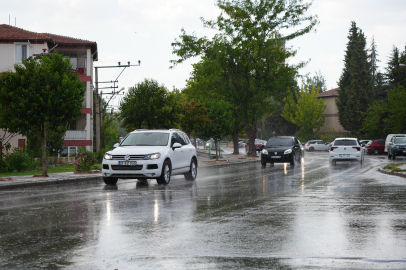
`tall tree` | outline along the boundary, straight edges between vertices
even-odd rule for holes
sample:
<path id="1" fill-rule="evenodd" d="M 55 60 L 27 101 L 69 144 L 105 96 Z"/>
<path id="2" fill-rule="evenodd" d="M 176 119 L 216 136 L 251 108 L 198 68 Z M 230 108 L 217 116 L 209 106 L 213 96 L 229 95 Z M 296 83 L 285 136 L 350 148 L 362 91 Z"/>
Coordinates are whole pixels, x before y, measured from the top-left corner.
<path id="1" fill-rule="evenodd" d="M 208 110 L 204 103 L 198 103 L 193 98 L 189 100 L 185 100 L 183 107 L 184 112 L 184 116 L 181 124 L 183 130 L 191 137 L 192 133 L 193 133 L 199 129 L 199 127 L 204 127 L 207 123 L 211 122 L 207 115 Z M 196 147 L 196 136 L 192 136 L 194 137 L 194 144 Z"/>
<path id="2" fill-rule="evenodd" d="M 306 141 L 310 139 L 313 134 L 313 130 L 319 131 L 324 124 L 325 118 L 323 113 L 326 107 L 322 99 L 318 99 L 317 96 L 321 90 L 313 85 L 310 90 L 307 85 L 301 87 L 299 95 L 296 91 L 295 93 L 296 97 L 294 98 L 292 94 L 288 95 L 288 97 L 284 99 L 285 105 L 283 109 L 282 116 L 287 120 L 296 125 L 300 127 L 299 134 L 300 140 Z"/>
<path id="3" fill-rule="evenodd" d="M 7 119 L 5 124 L 11 131 L 26 135 L 32 131 L 36 131 L 40 133 L 41 138 L 42 160 L 42 167 L 43 175 L 47 175 L 46 164 L 46 128 L 52 128 L 59 131 L 62 126 L 66 129 L 67 124 L 77 118 L 82 113 L 81 109 L 84 99 L 85 89 L 82 83 L 72 68 L 69 60 L 64 58 L 62 54 L 54 53 L 50 55 L 44 55 L 37 61 L 31 58 L 29 61 L 23 60 L 23 66 L 15 65 L 15 72 L 8 71 L 3 73 L 0 77 L 0 117 Z"/>
<path id="4" fill-rule="evenodd" d="M 175 89 L 174 91 L 170 92 L 164 86 L 159 84 L 156 80 L 150 79 L 146 79 L 143 81 L 130 88 L 127 94 L 120 105 L 120 112 L 119 119 L 122 120 L 122 125 L 128 132 L 138 128 L 153 129 L 163 129 L 176 128 L 180 127 L 182 112 L 183 99 L 179 91 Z"/>
<path id="5" fill-rule="evenodd" d="M 366 47 L 366 39 L 362 31 L 357 27 L 355 22 L 352 20 L 350 31 L 349 31 L 347 47 L 344 62 L 344 68 L 338 83 L 340 88 L 338 92 L 339 96 L 336 102 L 338 110 L 339 120 L 340 124 L 354 135 L 362 136 L 360 129 L 365 118 L 367 110 L 372 103 L 372 86 L 373 82 L 372 80 L 370 64 L 368 60 L 368 53 Z"/>
<path id="6" fill-rule="evenodd" d="M 406 67 L 403 67 L 399 65 L 402 64 L 406 65 L 406 46 L 404 51 L 401 54 L 398 49 L 394 46 L 392 50 L 392 53 L 388 62 L 388 66 L 387 66 L 385 75 L 391 88 L 397 87 L 398 83 L 399 84 L 406 88 Z"/>
<path id="7" fill-rule="evenodd" d="M 200 55 L 205 57 L 211 61 L 215 61 L 219 69 L 219 74 L 228 87 L 220 88 L 225 92 L 221 95 L 229 97 L 230 104 L 241 107 L 240 114 L 243 118 L 249 140 L 249 155 L 256 155 L 254 143 L 257 130 L 257 122 L 266 113 L 272 112 L 274 108 L 272 101 L 281 100 L 287 88 L 286 83 L 290 78 L 295 76 L 300 65 L 295 67 L 285 64 L 286 60 L 295 55 L 295 51 L 285 47 L 286 42 L 309 32 L 313 29 L 318 22 L 317 17 L 305 15 L 312 3 L 302 4 L 301 0 L 265 0 L 261 1 L 243 0 L 218 0 L 217 5 L 222 11 L 215 21 L 202 20 L 206 27 L 217 30 L 217 34 L 211 39 L 205 37 L 199 38 L 193 35 L 188 35 L 183 29 L 179 39 L 172 43 L 174 53 L 180 58 L 170 62 L 175 65 L 179 64 L 192 57 Z M 302 29 L 300 24 L 307 24 Z"/>

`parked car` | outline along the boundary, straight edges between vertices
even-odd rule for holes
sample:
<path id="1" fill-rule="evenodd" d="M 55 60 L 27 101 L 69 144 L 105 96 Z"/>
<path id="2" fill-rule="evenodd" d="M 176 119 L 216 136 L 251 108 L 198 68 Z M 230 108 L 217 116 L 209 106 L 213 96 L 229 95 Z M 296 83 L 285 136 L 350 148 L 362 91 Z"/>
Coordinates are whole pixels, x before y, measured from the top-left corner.
<path id="1" fill-rule="evenodd" d="M 333 143 L 332 141 L 331 143 L 327 143 L 327 146 L 325 151 L 328 152 L 329 152 L 331 147 Z"/>
<path id="2" fill-rule="evenodd" d="M 245 147 L 247 140 L 248 139 L 239 139 L 239 148 Z"/>
<path id="3" fill-rule="evenodd" d="M 266 162 L 271 164 L 276 163 L 280 163 L 289 162 L 292 166 L 299 162 L 300 162 L 302 154 L 301 145 L 299 141 L 296 137 L 282 136 L 284 137 L 273 137 L 268 140 L 264 148 L 261 152 L 261 162 L 262 166 L 266 166 Z"/>
<path id="4" fill-rule="evenodd" d="M 395 160 L 397 156 L 406 156 L 406 135 L 394 135 L 389 143 L 388 148 L 388 159 L 392 159 Z"/>
<path id="5" fill-rule="evenodd" d="M 384 152 L 388 152 L 388 147 L 389 143 L 391 140 L 393 136 L 406 136 L 406 134 L 388 134 L 385 141 L 385 147 Z"/>
<path id="6" fill-rule="evenodd" d="M 107 185 L 115 185 L 119 179 L 156 179 L 158 184 L 169 184 L 172 175 L 184 174 L 186 180 L 195 180 L 197 175 L 197 168 L 198 164 L 197 159 L 196 149 L 191 143 L 187 135 L 183 132 L 177 129 L 170 129 L 168 130 L 136 130 L 128 134 L 120 144 L 116 144 L 114 149 L 105 153 L 102 163 L 102 174 L 104 181 Z"/>
<path id="7" fill-rule="evenodd" d="M 264 140 L 255 139 L 255 142 L 254 142 L 257 153 L 258 152 L 262 151 L 262 150 L 266 144 L 268 142 Z M 248 151 L 248 146 L 249 148 L 248 142 L 248 140 L 245 145 L 245 149 L 247 153 Z"/>
<path id="8" fill-rule="evenodd" d="M 337 160 L 338 161 L 358 161 L 362 163 L 364 159 L 364 152 L 361 146 L 356 138 L 336 138 L 333 143 L 330 149 L 329 154 L 329 159 L 331 164 L 335 164 Z"/>
<path id="9" fill-rule="evenodd" d="M 376 140 L 371 140 L 366 144 L 364 149 L 366 154 L 375 154 L 375 155 L 379 154 L 384 153 L 385 144 L 385 140 L 383 139 L 380 139 Z"/>
<path id="10" fill-rule="evenodd" d="M 312 141 L 308 141 L 305 145 L 305 149 L 310 152 L 313 152 L 315 150 L 325 151 L 327 147 L 327 143 L 321 140 L 310 140 Z"/>

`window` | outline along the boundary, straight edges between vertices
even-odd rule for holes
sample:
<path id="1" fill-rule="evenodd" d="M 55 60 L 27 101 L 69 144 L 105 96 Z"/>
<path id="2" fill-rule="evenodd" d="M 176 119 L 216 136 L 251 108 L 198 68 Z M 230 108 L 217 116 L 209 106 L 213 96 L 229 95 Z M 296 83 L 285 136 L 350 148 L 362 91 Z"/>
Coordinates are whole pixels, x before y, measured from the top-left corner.
<path id="1" fill-rule="evenodd" d="M 22 61 L 22 59 L 27 59 L 28 57 L 28 48 L 27 44 L 16 44 L 15 47 L 15 62 L 17 63 L 21 63 Z"/>
<path id="2" fill-rule="evenodd" d="M 72 69 L 77 69 L 77 58 L 75 57 L 70 57 L 70 62 L 72 65 Z"/>

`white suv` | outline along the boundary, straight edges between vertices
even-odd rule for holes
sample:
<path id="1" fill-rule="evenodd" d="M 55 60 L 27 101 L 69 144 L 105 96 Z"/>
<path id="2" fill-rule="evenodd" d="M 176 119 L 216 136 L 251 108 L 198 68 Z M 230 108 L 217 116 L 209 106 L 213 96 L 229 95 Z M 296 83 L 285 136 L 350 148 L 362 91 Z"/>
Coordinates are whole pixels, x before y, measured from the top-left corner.
<path id="1" fill-rule="evenodd" d="M 347 161 L 354 160 L 358 161 L 362 164 L 364 157 L 364 152 L 361 146 L 356 138 L 336 138 L 332 144 L 329 151 L 329 157 L 331 164 L 335 164 L 337 160 L 338 161 Z"/>
<path id="2" fill-rule="evenodd" d="M 196 149 L 191 143 L 187 135 L 183 132 L 177 129 L 163 130 L 142 130 L 138 129 L 130 133 L 122 140 L 120 144 L 116 144 L 114 149 L 105 153 L 102 164 L 102 174 L 104 181 L 107 185 L 116 185 L 118 178 L 125 179 L 156 179 L 158 184 L 169 184 L 172 175 L 184 174 L 186 180 L 195 180 L 197 175 L 197 158 Z"/>

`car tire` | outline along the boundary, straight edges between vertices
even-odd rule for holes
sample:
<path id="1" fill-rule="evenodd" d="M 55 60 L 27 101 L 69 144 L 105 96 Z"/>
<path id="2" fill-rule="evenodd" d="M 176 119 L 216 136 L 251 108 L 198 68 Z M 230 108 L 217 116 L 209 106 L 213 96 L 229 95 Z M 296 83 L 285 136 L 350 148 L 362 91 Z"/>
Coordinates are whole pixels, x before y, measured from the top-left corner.
<path id="1" fill-rule="evenodd" d="M 113 186 L 116 185 L 116 184 L 118 180 L 118 178 L 116 177 L 103 177 L 104 183 L 107 185 Z"/>
<path id="2" fill-rule="evenodd" d="M 309 152 L 313 152 L 314 150 L 313 146 L 312 148 L 311 146 L 309 149 Z"/>
<path id="3" fill-rule="evenodd" d="M 266 161 L 262 159 L 261 158 L 261 163 L 262 167 L 266 167 Z"/>
<path id="4" fill-rule="evenodd" d="M 185 179 L 188 181 L 194 181 L 196 179 L 197 175 L 197 163 L 195 158 L 194 157 L 191 161 L 190 166 L 190 171 L 188 173 L 184 174 Z"/>
<path id="5" fill-rule="evenodd" d="M 156 179 L 158 184 L 162 184 L 165 185 L 169 184 L 171 176 L 171 165 L 169 160 L 165 160 L 162 167 L 162 171 L 160 177 L 159 177 Z"/>
<path id="6" fill-rule="evenodd" d="M 290 161 L 290 165 L 293 166 L 296 164 L 296 155 L 295 151 L 292 155 L 292 157 Z"/>
<path id="7" fill-rule="evenodd" d="M 381 154 L 380 153 L 379 149 L 374 149 L 373 152 L 374 156 L 375 155 Z"/>

